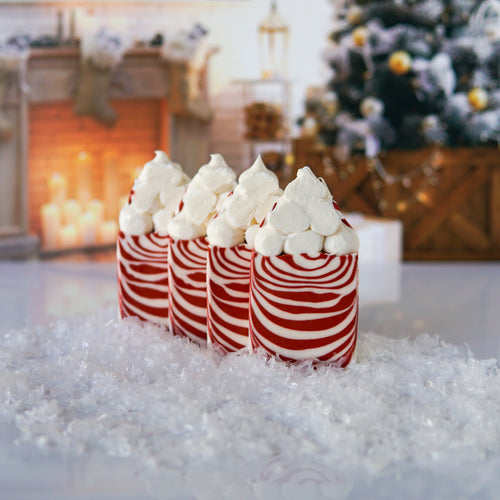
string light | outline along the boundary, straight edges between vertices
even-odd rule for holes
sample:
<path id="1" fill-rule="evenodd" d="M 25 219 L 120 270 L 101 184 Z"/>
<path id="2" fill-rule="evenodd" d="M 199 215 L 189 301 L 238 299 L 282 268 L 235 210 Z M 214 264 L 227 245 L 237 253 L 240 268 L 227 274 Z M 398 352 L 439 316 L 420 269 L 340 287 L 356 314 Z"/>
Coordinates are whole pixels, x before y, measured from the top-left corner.
<path id="1" fill-rule="evenodd" d="M 391 186 L 400 185 L 409 192 L 409 196 L 398 200 L 391 206 L 400 214 L 407 212 L 416 203 L 426 206 L 432 204 L 432 198 L 429 189 L 437 186 L 440 182 L 439 173 L 442 167 L 443 159 L 442 153 L 436 149 L 419 165 L 401 174 L 389 173 L 384 166 L 380 157 L 366 158 L 366 168 L 370 175 L 370 184 L 376 199 L 378 208 L 382 213 L 391 208 L 390 204 L 384 195 L 384 185 Z M 340 181 L 345 181 L 356 171 L 356 166 L 353 162 L 349 162 L 345 165 L 334 165 L 330 156 L 326 155 L 323 157 L 324 173 L 331 176 L 335 170 Z"/>
<path id="2" fill-rule="evenodd" d="M 406 211 L 408 208 L 408 203 L 405 201 L 398 201 L 396 204 L 396 208 L 398 212 L 402 213 Z"/>
<path id="3" fill-rule="evenodd" d="M 423 204 L 426 205 L 430 204 L 430 197 L 428 192 L 426 191 L 418 191 L 415 196 L 418 201 Z"/>

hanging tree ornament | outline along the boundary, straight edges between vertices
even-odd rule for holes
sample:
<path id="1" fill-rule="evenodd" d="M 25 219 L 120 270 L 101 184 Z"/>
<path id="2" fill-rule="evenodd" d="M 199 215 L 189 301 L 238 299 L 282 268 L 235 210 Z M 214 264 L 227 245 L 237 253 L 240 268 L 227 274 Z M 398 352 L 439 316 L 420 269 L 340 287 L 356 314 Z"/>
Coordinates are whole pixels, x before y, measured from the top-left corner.
<path id="1" fill-rule="evenodd" d="M 361 26 L 353 30 L 352 34 L 351 34 L 353 42 L 356 47 L 361 47 L 365 46 L 368 39 L 369 33 L 368 29 L 364 26 Z"/>
<path id="2" fill-rule="evenodd" d="M 360 111 L 363 117 L 368 118 L 375 117 L 379 117 L 383 115 L 384 111 L 384 104 L 381 100 L 374 97 L 367 97 L 362 100 L 360 107 Z"/>
<path id="3" fill-rule="evenodd" d="M 469 91 L 468 96 L 468 100 L 473 109 L 477 111 L 482 111 L 487 107 L 489 98 L 487 91 L 479 87 L 476 87 Z"/>
<path id="4" fill-rule="evenodd" d="M 356 5 L 351 5 L 348 9 L 346 14 L 346 18 L 350 24 L 358 24 L 362 21 L 363 17 L 363 10 L 360 6 Z"/>
<path id="5" fill-rule="evenodd" d="M 327 113 L 332 114 L 332 115 L 337 113 L 338 111 L 339 104 L 338 99 L 338 95 L 334 92 L 328 92 L 326 93 L 325 93 L 321 101 L 321 102 Z"/>
<path id="6" fill-rule="evenodd" d="M 412 59 L 408 52 L 404 51 L 395 51 L 389 58 L 389 67 L 392 72 L 398 75 L 405 75 L 411 70 L 412 66 Z"/>
<path id="7" fill-rule="evenodd" d="M 500 0 L 486 0 L 479 3 L 478 7 L 473 13 L 470 18 L 469 24 L 473 33 L 477 36 L 486 35 L 493 43 L 500 40 Z"/>

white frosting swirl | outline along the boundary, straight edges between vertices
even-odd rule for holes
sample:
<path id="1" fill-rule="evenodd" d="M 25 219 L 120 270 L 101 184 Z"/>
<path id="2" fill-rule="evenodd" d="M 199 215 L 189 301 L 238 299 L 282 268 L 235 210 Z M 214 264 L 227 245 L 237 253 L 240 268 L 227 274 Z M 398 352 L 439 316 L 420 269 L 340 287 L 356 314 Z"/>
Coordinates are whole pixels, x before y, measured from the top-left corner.
<path id="1" fill-rule="evenodd" d="M 236 174 L 227 164 L 221 154 L 212 154 L 209 163 L 201 167 L 188 186 L 182 199 L 183 206 L 179 213 L 172 218 L 167 226 L 168 232 L 171 236 L 182 239 L 192 239 L 205 236 L 209 222 L 217 212 L 223 201 L 236 185 Z"/>
<path id="2" fill-rule="evenodd" d="M 124 206 L 120 212 L 119 221 L 120 230 L 129 235 L 140 235 L 154 231 L 161 235 L 167 235 L 167 225 L 177 209 L 189 178 L 183 171 L 180 165 L 171 161 L 165 152 L 156 150 L 154 159 L 146 163 L 135 181 L 131 192 L 130 203 Z"/>
<path id="3" fill-rule="evenodd" d="M 274 173 L 268 170 L 259 156 L 252 165 L 240 175 L 238 184 L 231 195 L 226 198 L 217 217 L 208 224 L 207 231 L 207 238 L 211 245 L 223 247 L 230 247 L 246 242 L 249 247 L 253 249 L 256 229 L 283 193 L 279 186 L 278 178 Z"/>
<path id="4" fill-rule="evenodd" d="M 121 210 L 119 216 L 119 224 L 120 230 L 124 232 L 127 235 L 135 235 L 137 236 L 149 233 L 153 231 L 153 222 L 151 214 L 143 213 L 138 212 L 131 204 L 126 204 Z"/>
<path id="5" fill-rule="evenodd" d="M 298 170 L 296 179 L 289 184 L 273 209 L 268 215 L 264 224 L 252 236 L 255 242 L 255 250 L 259 253 L 267 256 L 280 254 L 282 252 L 289 254 L 304 254 L 315 255 L 322 251 L 339 255 L 357 252 L 359 247 L 359 241 L 354 231 L 342 222 L 341 215 L 334 206 L 332 196 L 323 180 L 316 177 L 308 166 Z"/>

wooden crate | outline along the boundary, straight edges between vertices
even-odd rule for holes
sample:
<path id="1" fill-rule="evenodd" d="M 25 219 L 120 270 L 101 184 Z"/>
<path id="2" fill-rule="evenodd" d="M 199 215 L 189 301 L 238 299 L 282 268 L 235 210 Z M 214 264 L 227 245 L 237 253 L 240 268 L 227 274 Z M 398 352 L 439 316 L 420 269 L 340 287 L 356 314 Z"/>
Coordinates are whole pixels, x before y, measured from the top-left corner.
<path id="1" fill-rule="evenodd" d="M 391 178 L 383 180 L 372 162 L 363 155 L 356 155 L 345 161 L 336 160 L 335 149 L 317 144 L 313 139 L 300 139 L 293 141 L 296 169 L 309 165 L 317 175 L 325 179 L 336 200 L 344 211 L 355 211 L 369 215 L 401 219 L 404 225 L 404 259 L 409 260 L 485 260 L 500 259 L 500 150 L 492 147 L 468 148 L 430 148 L 414 151 L 391 151 L 380 157 L 381 163 Z"/>

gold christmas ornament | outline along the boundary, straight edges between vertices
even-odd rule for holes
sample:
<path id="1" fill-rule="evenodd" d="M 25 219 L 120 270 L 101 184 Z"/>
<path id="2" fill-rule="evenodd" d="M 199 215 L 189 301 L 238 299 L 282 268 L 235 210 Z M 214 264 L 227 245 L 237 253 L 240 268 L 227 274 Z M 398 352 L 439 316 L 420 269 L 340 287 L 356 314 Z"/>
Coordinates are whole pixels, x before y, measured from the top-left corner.
<path id="1" fill-rule="evenodd" d="M 389 62 L 389 67 L 392 72 L 398 75 L 403 75 L 409 72 L 412 66 L 412 60 L 410 55 L 405 51 L 397 51 L 390 55 Z"/>
<path id="2" fill-rule="evenodd" d="M 356 5 L 351 5 L 353 6 L 350 6 L 347 12 L 346 17 L 349 23 L 353 24 L 357 24 L 361 22 L 363 15 L 363 11 L 361 7 Z"/>
<path id="3" fill-rule="evenodd" d="M 477 111 L 482 111 L 487 107 L 488 103 L 488 93 L 483 88 L 477 87 L 469 91 L 468 96 L 468 100 L 471 106 Z"/>
<path id="4" fill-rule="evenodd" d="M 352 33 L 352 38 L 354 45 L 358 47 L 362 47 L 366 44 L 368 37 L 369 33 L 367 28 L 363 26 L 356 28 Z"/>

